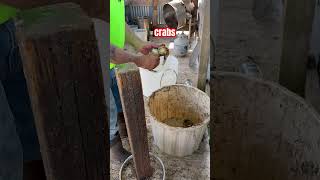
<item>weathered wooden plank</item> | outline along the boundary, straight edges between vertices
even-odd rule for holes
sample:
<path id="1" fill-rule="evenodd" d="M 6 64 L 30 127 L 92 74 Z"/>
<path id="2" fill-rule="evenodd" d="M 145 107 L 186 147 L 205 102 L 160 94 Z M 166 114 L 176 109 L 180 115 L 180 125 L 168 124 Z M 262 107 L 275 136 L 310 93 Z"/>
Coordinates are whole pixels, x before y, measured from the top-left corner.
<path id="1" fill-rule="evenodd" d="M 211 22 L 210 25 L 210 70 L 211 72 L 214 71 L 215 67 L 216 50 L 217 38 L 219 31 L 218 32 L 219 28 L 220 10 L 220 0 L 215 0 L 210 3 L 210 17 L 211 15 L 210 22 Z M 211 77 L 210 79 L 212 79 Z"/>
<path id="2" fill-rule="evenodd" d="M 110 15 L 110 1 L 102 0 L 89 0 L 91 1 L 85 0 L 76 0 L 80 6 L 86 10 L 87 14 L 91 17 L 93 17 L 101 19 L 107 22 L 110 22 L 109 13 Z"/>
<path id="3" fill-rule="evenodd" d="M 200 59 L 198 79 L 198 83 L 197 86 L 200 90 L 205 91 L 206 83 L 210 54 L 210 39 L 208 35 L 210 35 L 210 16 L 206 15 L 210 13 L 210 1 L 208 0 L 203 2 L 205 6 L 204 7 L 203 15 L 200 17 L 203 17 L 202 29 L 201 36 L 200 55 Z"/>
<path id="4" fill-rule="evenodd" d="M 320 113 L 320 80 L 318 74 L 316 70 L 312 69 L 313 70 L 308 70 L 307 74 L 306 87 L 306 95 L 305 99 Z"/>
<path id="5" fill-rule="evenodd" d="M 104 180 L 108 178 L 109 161 L 108 156 L 108 124 L 101 68 L 96 38 L 92 22 L 82 11 L 79 6 L 68 3 L 43 7 L 27 11 L 18 19 L 17 35 L 22 56 L 24 69 L 31 101 L 43 159 L 48 180 Z"/>
<path id="6" fill-rule="evenodd" d="M 125 118 L 131 150 L 133 155 L 137 178 L 140 180 L 149 177 L 154 173 L 150 164 L 149 149 L 148 150 L 147 131 L 145 117 L 145 113 L 143 96 L 141 80 L 139 70 L 137 66 L 131 63 L 123 65 L 123 67 L 119 67 L 116 72 L 117 80 L 121 97 L 121 100 Z"/>
<path id="7" fill-rule="evenodd" d="M 280 68 L 280 75 L 279 80 L 280 84 L 284 86 L 290 90 L 300 95 L 300 96 L 304 96 L 305 92 L 306 75 L 307 67 L 307 59 L 310 42 L 310 38 L 312 29 L 313 20 L 315 8 L 315 0 L 302 1 L 298 0 L 292 0 L 290 1 L 285 1 L 285 18 L 283 34 L 283 41 L 282 54 Z"/>
<path id="8" fill-rule="evenodd" d="M 157 18 L 158 20 L 158 0 L 153 0 L 153 26 L 157 25 L 158 23 Z"/>
<path id="9" fill-rule="evenodd" d="M 276 20 L 276 21 L 280 19 L 282 15 L 283 11 L 283 0 L 254 0 L 253 2 L 252 13 L 253 17 L 257 19 L 258 20 Z"/>

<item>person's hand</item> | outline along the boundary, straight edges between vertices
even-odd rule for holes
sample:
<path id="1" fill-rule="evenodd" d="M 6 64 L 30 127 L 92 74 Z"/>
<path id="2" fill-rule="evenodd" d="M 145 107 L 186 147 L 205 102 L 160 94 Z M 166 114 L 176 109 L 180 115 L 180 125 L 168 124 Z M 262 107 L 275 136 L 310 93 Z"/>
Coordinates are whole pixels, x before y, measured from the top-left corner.
<path id="1" fill-rule="evenodd" d="M 152 54 L 148 54 L 150 55 L 145 55 L 139 56 L 137 57 L 136 64 L 137 66 L 145 69 L 152 70 L 158 66 L 160 61 L 160 57 L 156 55 Z"/>
<path id="2" fill-rule="evenodd" d="M 138 50 L 140 52 L 145 55 L 147 55 L 153 50 L 151 49 L 157 48 L 160 46 L 158 45 L 153 43 L 147 42 L 143 44 L 142 44 Z"/>

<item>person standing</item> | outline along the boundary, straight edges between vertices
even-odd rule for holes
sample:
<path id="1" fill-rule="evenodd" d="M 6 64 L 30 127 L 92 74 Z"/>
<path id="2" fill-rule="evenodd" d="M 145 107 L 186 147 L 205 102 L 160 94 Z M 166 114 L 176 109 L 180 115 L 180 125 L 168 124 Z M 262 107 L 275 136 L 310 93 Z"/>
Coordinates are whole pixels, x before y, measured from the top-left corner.
<path id="1" fill-rule="evenodd" d="M 120 139 L 127 137 L 125 122 L 116 78 L 115 74 L 115 70 L 116 64 L 130 63 L 134 63 L 138 66 L 146 69 L 151 70 L 158 66 L 160 61 L 160 57 L 151 53 L 152 49 L 159 47 L 156 44 L 148 42 L 143 41 L 138 37 L 134 33 L 125 22 L 125 3 L 129 3 L 124 0 L 110 0 L 110 67 L 110 73 L 111 83 L 110 85 L 117 111 L 117 118 L 111 116 L 110 123 L 110 151 L 111 159 L 122 162 L 131 154 L 124 149 Z M 125 43 L 132 45 L 139 52 L 143 55 L 132 54 L 123 50 Z M 112 102 L 109 103 L 112 105 Z"/>

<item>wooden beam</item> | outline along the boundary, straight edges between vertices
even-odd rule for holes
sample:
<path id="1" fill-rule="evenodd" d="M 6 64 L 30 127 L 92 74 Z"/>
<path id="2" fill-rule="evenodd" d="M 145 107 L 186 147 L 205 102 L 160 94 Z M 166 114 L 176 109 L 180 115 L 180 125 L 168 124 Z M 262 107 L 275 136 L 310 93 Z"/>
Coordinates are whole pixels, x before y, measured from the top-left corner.
<path id="1" fill-rule="evenodd" d="M 196 19 L 199 7 L 198 6 L 198 0 L 192 0 L 193 4 L 194 2 L 195 8 L 193 12 L 192 11 L 192 16 Z"/>
<path id="2" fill-rule="evenodd" d="M 305 89 L 307 66 L 307 59 L 309 47 L 312 28 L 315 6 L 315 0 L 302 1 L 298 0 L 285 1 L 285 17 L 283 35 L 283 41 L 282 54 L 280 68 L 280 75 L 279 80 L 280 84 L 303 97 L 305 93 Z"/>
<path id="3" fill-rule="evenodd" d="M 108 146 L 108 120 L 99 55 L 95 33 L 91 19 L 87 17 L 77 5 L 68 3 L 60 4 L 28 10 L 19 16 L 17 30 L 17 36 L 23 61 L 23 66 L 30 96 L 43 160 L 46 172 L 47 180 L 103 180 L 108 179 L 109 169 Z"/>
<path id="4" fill-rule="evenodd" d="M 145 113 L 143 96 L 142 89 L 141 79 L 140 77 L 139 68 L 134 64 L 129 63 L 124 65 L 116 70 L 116 75 L 123 108 L 128 135 L 135 166 L 137 178 L 139 180 L 152 176 L 153 172 L 152 168 L 150 164 L 149 149 L 148 150 L 147 131 L 145 117 Z"/>
<path id="5" fill-rule="evenodd" d="M 85 0 L 76 0 L 76 1 L 86 12 L 91 17 L 93 17 L 101 19 L 107 22 L 110 22 L 109 16 L 110 12 L 110 1 L 100 0 L 89 0 L 91 1 Z"/>
<path id="6" fill-rule="evenodd" d="M 198 8 L 198 0 L 192 0 L 193 4 L 194 2 L 195 8 Z"/>
<path id="7" fill-rule="evenodd" d="M 258 20 L 264 21 L 265 20 L 280 20 L 278 19 L 282 17 L 282 12 L 283 8 L 282 0 L 253 0 L 253 4 L 252 13 L 253 17 L 257 19 Z"/>
<path id="8" fill-rule="evenodd" d="M 191 41 L 191 37 L 192 23 L 192 18 L 193 20 L 192 16 L 189 20 L 189 30 L 188 28 L 189 32 L 188 37 L 189 43 L 190 45 Z"/>
<path id="9" fill-rule="evenodd" d="M 157 25 L 158 23 L 157 24 L 158 14 L 158 0 L 153 0 L 153 27 Z"/>
<path id="10" fill-rule="evenodd" d="M 200 62 L 199 67 L 198 82 L 197 86 L 200 90 L 205 91 L 206 83 L 208 68 L 210 52 L 210 39 L 208 35 L 210 35 L 210 16 L 207 15 L 210 14 L 210 0 L 207 0 L 202 3 L 205 3 L 204 8 L 203 15 L 200 17 L 203 17 L 201 37 L 200 52 L 200 59 L 199 57 Z"/>
<path id="11" fill-rule="evenodd" d="M 216 49 L 217 39 L 219 27 L 220 11 L 220 0 L 215 0 L 210 3 L 210 17 L 211 15 L 210 22 L 210 60 L 210 71 L 214 71 L 215 67 Z M 210 79 L 212 79 L 211 77 Z"/>

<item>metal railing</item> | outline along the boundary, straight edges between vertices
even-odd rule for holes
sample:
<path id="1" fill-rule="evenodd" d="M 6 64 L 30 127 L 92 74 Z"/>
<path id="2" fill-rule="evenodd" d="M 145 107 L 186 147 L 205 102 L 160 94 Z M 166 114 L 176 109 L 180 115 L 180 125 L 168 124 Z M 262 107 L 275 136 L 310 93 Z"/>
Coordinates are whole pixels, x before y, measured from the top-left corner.
<path id="1" fill-rule="evenodd" d="M 153 14 L 153 6 L 147 6 L 135 5 L 131 5 L 126 7 L 127 14 L 132 22 L 133 20 L 134 22 L 134 18 L 140 16 L 147 16 L 151 18 L 152 18 Z M 165 24 L 165 22 L 163 16 L 163 12 L 162 5 L 161 5 L 157 7 L 157 23 L 160 24 Z"/>

